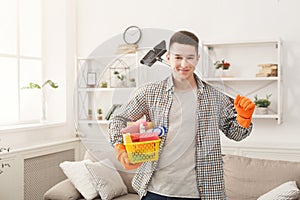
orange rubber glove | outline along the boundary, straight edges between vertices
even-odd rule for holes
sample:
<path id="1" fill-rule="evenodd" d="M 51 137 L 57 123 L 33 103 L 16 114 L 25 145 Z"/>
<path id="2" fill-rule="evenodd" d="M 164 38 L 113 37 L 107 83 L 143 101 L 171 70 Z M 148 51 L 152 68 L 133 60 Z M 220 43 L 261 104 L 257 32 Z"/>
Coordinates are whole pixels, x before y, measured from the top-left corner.
<path id="1" fill-rule="evenodd" d="M 117 144 L 116 146 L 115 144 L 115 148 L 116 156 L 117 160 L 121 163 L 124 168 L 124 169 L 128 170 L 132 170 L 138 168 L 143 163 L 138 163 L 134 164 L 130 163 L 127 152 L 126 151 L 125 146 L 122 144 Z"/>
<path id="2" fill-rule="evenodd" d="M 234 106 L 237 112 L 237 116 L 236 119 L 240 125 L 244 127 L 244 128 L 248 128 L 250 125 L 253 113 L 255 108 L 255 104 L 249 99 L 238 94 L 235 99 L 234 104 Z"/>

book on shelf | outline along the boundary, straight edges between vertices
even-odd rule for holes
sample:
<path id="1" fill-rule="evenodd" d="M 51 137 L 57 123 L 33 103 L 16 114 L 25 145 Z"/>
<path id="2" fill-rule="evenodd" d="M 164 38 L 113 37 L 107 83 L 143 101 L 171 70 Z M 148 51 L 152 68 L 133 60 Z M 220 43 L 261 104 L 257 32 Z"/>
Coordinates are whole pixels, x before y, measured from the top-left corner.
<path id="1" fill-rule="evenodd" d="M 134 44 L 120 44 L 117 49 L 117 52 L 115 53 L 120 54 L 125 54 L 136 53 L 136 51 L 138 47 L 138 45 Z"/>
<path id="2" fill-rule="evenodd" d="M 259 72 L 256 75 L 256 77 L 276 77 L 278 73 L 277 74 L 278 69 L 278 65 L 277 64 L 267 63 L 265 64 L 260 64 L 258 65 L 260 68 Z"/>

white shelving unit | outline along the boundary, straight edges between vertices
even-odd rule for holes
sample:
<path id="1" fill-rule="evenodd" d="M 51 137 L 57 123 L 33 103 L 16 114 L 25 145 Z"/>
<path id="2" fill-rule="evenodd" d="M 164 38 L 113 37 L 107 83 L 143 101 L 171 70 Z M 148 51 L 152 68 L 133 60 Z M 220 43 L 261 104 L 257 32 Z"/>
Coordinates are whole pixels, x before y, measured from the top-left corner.
<path id="1" fill-rule="evenodd" d="M 109 121 L 105 119 L 105 116 L 108 111 L 108 109 L 112 106 L 114 99 L 118 99 L 113 103 L 118 104 L 122 104 L 126 99 L 136 88 L 134 87 L 129 87 L 127 88 L 78 88 L 78 97 L 85 98 L 80 101 L 82 103 L 81 106 L 85 105 L 86 106 L 80 108 L 80 104 L 78 105 L 79 107 L 78 113 L 82 113 L 78 115 L 78 122 L 81 124 L 92 124 L 107 125 Z M 94 115 L 92 119 L 87 119 L 87 109 L 92 109 L 96 111 L 97 107 L 101 107 L 104 113 L 103 118 L 103 120 L 97 120 L 95 116 Z M 101 99 L 106 102 L 105 104 L 101 103 Z M 98 105 L 100 106 L 95 106 L 97 105 L 96 100 L 99 100 Z M 99 97 L 99 95 L 103 96 L 103 98 Z M 112 96 L 116 95 L 116 97 Z"/>
<path id="2" fill-rule="evenodd" d="M 136 86 L 138 85 L 140 71 L 137 67 L 137 54 L 127 54 L 117 55 L 107 56 L 82 58 L 82 57 L 77 58 L 77 85 L 75 93 L 76 94 L 74 100 L 77 129 L 81 126 L 93 125 L 103 125 L 107 126 L 108 122 L 109 121 L 104 118 L 113 104 L 121 104 L 125 102 L 136 87 L 129 86 L 128 81 L 131 78 L 135 78 Z M 114 77 L 114 71 L 118 70 L 125 76 L 123 87 L 118 87 L 113 83 Z M 96 84 L 91 86 L 87 84 L 87 73 L 92 73 L 96 74 Z M 98 108 L 101 108 L 103 113 L 103 120 L 97 120 L 96 112 Z M 107 87 L 102 87 L 101 84 L 103 81 L 107 82 Z M 88 111 L 92 110 L 92 118 L 89 118 Z"/>
<path id="3" fill-rule="evenodd" d="M 278 124 L 282 124 L 282 84 L 281 47 L 282 43 L 281 40 L 268 40 L 264 41 L 249 41 L 229 42 L 203 43 L 202 48 L 202 63 L 200 71 L 204 80 L 218 88 L 221 91 L 234 98 L 238 93 L 247 97 L 253 100 L 256 94 L 260 97 L 264 97 L 268 94 L 272 94 L 271 99 L 271 104 L 269 108 L 269 114 L 261 115 L 254 114 L 252 118 L 261 119 L 276 119 Z M 277 76 L 271 77 L 256 77 L 256 73 L 258 73 L 259 69 L 258 65 L 269 63 L 277 64 Z M 230 75 L 225 77 L 216 76 L 216 70 L 214 64 L 215 61 L 224 59 L 231 64 L 230 69 Z"/>
<path id="4" fill-rule="evenodd" d="M 149 48 L 138 48 L 135 54 L 114 54 L 110 56 L 92 57 L 85 58 L 81 57 L 77 58 L 77 86 L 75 92 L 75 96 L 74 103 L 76 112 L 75 115 L 78 128 L 84 126 L 96 125 L 104 127 L 108 126 L 108 120 L 104 120 L 106 115 L 113 104 L 122 104 L 127 101 L 131 94 L 140 86 L 149 82 L 160 80 L 170 74 L 171 69 L 164 64 L 157 62 L 154 66 L 150 67 L 140 64 L 141 59 L 149 50 Z M 122 87 L 111 86 L 112 74 L 113 70 L 120 69 L 119 66 L 110 67 L 116 63 L 121 63 L 127 67 L 125 76 L 127 80 L 131 77 L 135 78 L 136 86 L 132 87 L 127 83 Z M 97 84 L 93 87 L 89 87 L 87 84 L 87 74 L 89 71 L 97 74 Z M 88 110 L 91 109 L 95 112 L 98 108 L 101 108 L 103 112 L 103 120 L 97 120 L 94 113 L 92 119 L 88 119 Z M 108 88 L 102 88 L 100 84 L 104 81 L 108 81 Z"/>

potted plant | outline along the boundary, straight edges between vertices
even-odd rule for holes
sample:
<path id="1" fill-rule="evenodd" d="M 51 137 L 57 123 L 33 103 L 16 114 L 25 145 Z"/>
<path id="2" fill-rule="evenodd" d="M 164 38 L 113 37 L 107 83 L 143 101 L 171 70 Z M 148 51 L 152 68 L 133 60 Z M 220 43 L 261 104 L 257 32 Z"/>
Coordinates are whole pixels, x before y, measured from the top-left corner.
<path id="1" fill-rule="evenodd" d="M 136 87 L 136 85 L 135 78 L 130 78 L 129 81 L 129 85 L 127 86 L 132 87 Z"/>
<path id="2" fill-rule="evenodd" d="M 214 63 L 214 64 L 216 71 L 216 76 L 219 77 L 228 77 L 229 75 L 229 69 L 231 65 L 228 61 L 227 63 L 223 58 L 220 62 L 219 60 Z"/>
<path id="3" fill-rule="evenodd" d="M 221 61 L 216 61 L 214 64 L 216 69 L 220 69 L 220 68 L 224 70 L 228 70 L 230 66 L 230 63 L 225 61 L 223 58 Z"/>
<path id="4" fill-rule="evenodd" d="M 92 120 L 93 116 L 93 112 L 92 109 L 88 109 L 88 114 L 87 118 L 88 120 Z"/>
<path id="5" fill-rule="evenodd" d="M 41 117 L 40 121 L 43 122 L 45 122 L 47 119 L 47 107 L 46 96 L 44 88 L 47 85 L 55 89 L 59 87 L 57 83 L 55 83 L 51 80 L 48 80 L 41 84 L 41 85 L 36 83 L 30 82 L 28 86 L 25 86 L 20 89 L 37 89 L 41 90 Z"/>
<path id="6" fill-rule="evenodd" d="M 255 94 L 254 100 L 254 104 L 255 104 L 257 108 L 256 109 L 256 113 L 259 114 L 268 114 L 268 107 L 271 103 L 271 101 L 269 100 L 272 94 L 268 94 L 270 95 L 266 95 L 266 98 L 258 98 L 257 94 L 256 96 Z"/>
<path id="7" fill-rule="evenodd" d="M 103 81 L 102 83 L 101 81 L 101 88 L 107 88 L 107 81 Z"/>
<path id="8" fill-rule="evenodd" d="M 103 119 L 102 114 L 102 109 L 100 108 L 99 107 L 97 111 L 98 115 L 97 118 L 98 120 L 102 120 Z"/>

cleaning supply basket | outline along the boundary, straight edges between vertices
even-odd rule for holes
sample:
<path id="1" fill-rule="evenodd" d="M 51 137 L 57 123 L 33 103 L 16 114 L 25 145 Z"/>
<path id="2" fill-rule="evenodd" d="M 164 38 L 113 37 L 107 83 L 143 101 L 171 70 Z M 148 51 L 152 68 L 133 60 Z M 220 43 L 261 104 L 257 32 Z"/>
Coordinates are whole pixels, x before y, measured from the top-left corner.
<path id="1" fill-rule="evenodd" d="M 159 149 L 160 145 L 160 139 L 156 140 L 154 140 L 142 142 L 137 142 L 129 143 L 125 144 L 126 152 L 127 150 L 128 157 L 131 163 L 137 163 L 142 162 L 153 161 L 158 160 Z"/>

